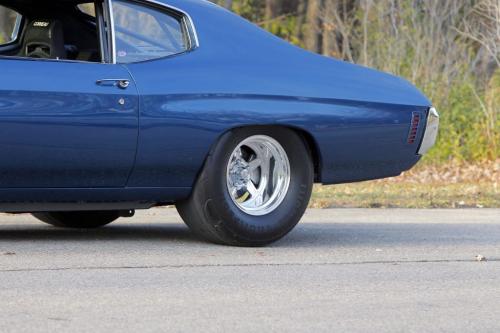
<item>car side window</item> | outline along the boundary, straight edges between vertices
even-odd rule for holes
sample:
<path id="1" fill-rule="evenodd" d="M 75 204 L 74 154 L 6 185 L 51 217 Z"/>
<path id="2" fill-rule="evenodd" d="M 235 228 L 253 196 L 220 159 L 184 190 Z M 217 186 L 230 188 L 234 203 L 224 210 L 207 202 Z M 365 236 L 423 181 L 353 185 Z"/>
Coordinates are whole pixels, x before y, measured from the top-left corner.
<path id="1" fill-rule="evenodd" d="M 83 3 L 78 5 L 77 4 L 77 8 L 83 13 L 95 18 L 96 16 L 95 3 Z"/>
<path id="2" fill-rule="evenodd" d="M 30 10 L 29 1 L 18 6 L 19 13 L 9 8 L 0 5 L 0 58 L 28 58 L 32 60 L 71 61 L 88 62 L 102 62 L 107 61 L 107 52 L 105 57 L 101 51 L 103 48 L 101 44 L 109 42 L 102 37 L 100 31 L 104 23 L 100 24 L 91 14 L 95 12 L 94 4 L 99 4 L 100 8 L 104 5 L 100 2 L 82 4 L 79 8 L 87 10 L 87 16 L 75 10 L 75 2 L 71 1 L 56 1 L 44 3 L 41 7 L 46 8 L 40 14 L 38 10 Z M 103 15 L 98 15 L 103 23 Z"/>
<path id="3" fill-rule="evenodd" d="M 113 3 L 113 12 L 115 29 L 116 51 L 116 59 L 118 63 L 130 63 L 156 59 L 185 52 L 189 49 L 189 35 L 182 15 L 173 12 L 163 11 L 156 8 L 120 0 L 115 0 Z"/>
<path id="4" fill-rule="evenodd" d="M 15 11 L 6 7 L 0 5 L 0 46 L 8 44 L 13 42 L 17 40 L 19 32 L 21 19 L 22 19 L 21 15 Z"/>

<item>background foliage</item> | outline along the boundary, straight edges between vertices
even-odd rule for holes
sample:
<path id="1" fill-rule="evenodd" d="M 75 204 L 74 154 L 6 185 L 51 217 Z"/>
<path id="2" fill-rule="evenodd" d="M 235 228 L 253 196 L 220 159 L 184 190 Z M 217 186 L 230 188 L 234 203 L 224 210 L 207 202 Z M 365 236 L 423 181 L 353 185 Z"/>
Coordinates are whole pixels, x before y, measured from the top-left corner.
<path id="1" fill-rule="evenodd" d="M 442 125 L 438 145 L 426 158 L 433 161 L 459 160 L 465 162 L 475 162 L 499 159 L 500 152 L 500 0 L 220 0 L 214 1 L 294 44 L 321 54 L 372 67 L 405 77 L 415 84 L 430 97 L 441 113 Z"/>

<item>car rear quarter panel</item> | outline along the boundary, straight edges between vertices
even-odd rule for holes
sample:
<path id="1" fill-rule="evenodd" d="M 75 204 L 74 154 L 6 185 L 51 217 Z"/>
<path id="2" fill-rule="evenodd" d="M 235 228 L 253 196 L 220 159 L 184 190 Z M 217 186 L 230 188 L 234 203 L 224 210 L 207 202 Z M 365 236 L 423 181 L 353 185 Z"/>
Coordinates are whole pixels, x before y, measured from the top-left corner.
<path id="1" fill-rule="evenodd" d="M 276 125 L 299 129 L 310 134 L 319 153 L 320 163 L 319 181 L 328 184 L 394 176 L 418 162 L 417 145 L 406 144 L 412 113 L 417 112 L 424 118 L 430 103 L 416 88 L 403 79 L 384 73 L 313 54 L 292 46 L 234 15 L 206 2 L 189 1 L 168 1 L 190 14 L 198 32 L 200 46 L 191 52 L 159 60 L 128 65 L 141 95 L 139 145 L 136 166 L 129 181 L 129 186 L 147 186 L 180 187 L 192 185 L 211 147 L 223 133 L 236 127 L 258 125 Z"/>

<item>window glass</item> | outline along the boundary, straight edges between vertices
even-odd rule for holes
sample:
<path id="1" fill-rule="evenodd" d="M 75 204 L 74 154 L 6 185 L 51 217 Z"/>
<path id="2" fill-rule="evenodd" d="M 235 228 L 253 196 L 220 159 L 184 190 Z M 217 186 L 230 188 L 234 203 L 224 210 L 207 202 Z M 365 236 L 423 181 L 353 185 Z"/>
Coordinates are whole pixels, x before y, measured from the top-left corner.
<path id="1" fill-rule="evenodd" d="M 16 40 L 18 36 L 19 29 L 21 17 L 18 13 L 8 8 L 4 7 L 0 5 L 0 45 L 7 44 Z"/>
<path id="2" fill-rule="evenodd" d="M 116 50 L 117 63 L 129 63 L 155 59 L 184 52 L 189 48 L 186 32 L 181 18 L 152 8 L 128 2 L 118 0 L 113 2 L 113 9 L 115 28 Z"/>
<path id="3" fill-rule="evenodd" d="M 95 7 L 94 3 L 83 3 L 85 4 L 80 4 L 77 6 L 79 10 L 88 15 L 94 17 L 96 17 Z"/>

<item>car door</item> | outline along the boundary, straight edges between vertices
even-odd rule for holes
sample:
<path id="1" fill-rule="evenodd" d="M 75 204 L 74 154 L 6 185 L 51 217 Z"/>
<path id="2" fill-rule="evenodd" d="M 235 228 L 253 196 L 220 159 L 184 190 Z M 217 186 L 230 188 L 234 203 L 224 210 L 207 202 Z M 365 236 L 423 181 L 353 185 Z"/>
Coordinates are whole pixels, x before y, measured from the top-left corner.
<path id="1" fill-rule="evenodd" d="M 102 63 L 82 60 L 75 61 L 64 55 L 68 43 L 89 33 L 81 30 L 76 36 L 69 32 L 65 14 L 51 16 L 47 19 L 25 18 L 21 14 L 12 12 L 13 22 L 6 27 L 9 38 L 0 44 L 0 133 L 0 188 L 89 188 L 124 187 L 133 168 L 137 149 L 139 100 L 136 86 L 128 70 L 122 65 L 116 64 L 110 56 L 111 36 L 109 10 L 110 1 L 96 2 L 94 15 L 83 16 L 80 21 L 88 31 L 94 29 L 95 47 L 99 45 Z M 71 4 L 60 8 L 68 13 L 75 13 Z"/>
<path id="2" fill-rule="evenodd" d="M 120 65 L 75 62 L 0 58 L 0 188 L 29 188 L 114 187 L 121 187 L 125 185 L 134 162 L 138 131 L 138 97 L 135 85 L 128 71 Z M 120 81 L 123 86 L 129 83 L 127 89 L 119 88 Z"/>
<path id="3" fill-rule="evenodd" d="M 169 109 L 168 104 L 176 98 L 174 90 L 178 83 L 179 71 L 186 75 L 186 70 L 193 71 L 200 70 L 181 62 L 186 60 L 193 65 L 191 56 L 198 47 L 198 39 L 191 19 L 187 13 L 166 3 L 145 1 L 111 0 L 114 19 L 116 62 L 125 65 L 136 79 L 140 97 L 140 134 L 136 165 L 127 185 L 134 187 L 189 187 L 192 183 L 192 175 L 197 173 L 207 151 L 200 152 L 214 138 L 208 137 L 214 133 L 197 127 L 195 115 L 186 110 L 176 113 Z M 194 144 L 196 148 L 189 148 Z"/>

